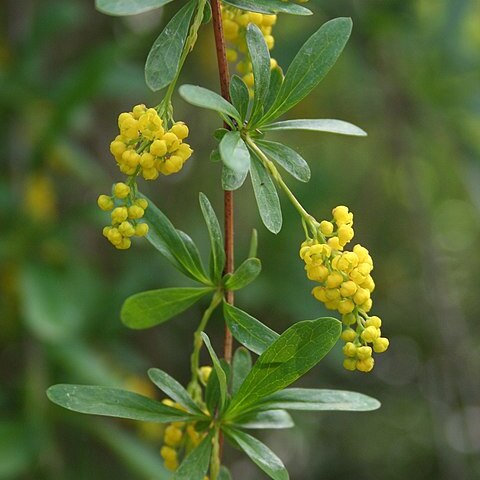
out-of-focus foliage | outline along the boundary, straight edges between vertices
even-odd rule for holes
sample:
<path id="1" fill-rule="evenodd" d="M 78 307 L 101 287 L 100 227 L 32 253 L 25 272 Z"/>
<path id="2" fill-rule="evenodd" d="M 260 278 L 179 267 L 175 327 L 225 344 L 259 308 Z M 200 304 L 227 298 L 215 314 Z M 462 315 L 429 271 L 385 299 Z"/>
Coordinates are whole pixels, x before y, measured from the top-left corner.
<path id="1" fill-rule="evenodd" d="M 326 215 L 332 205 L 345 204 L 356 212 L 356 235 L 375 255 L 375 301 L 391 343 L 389 353 L 379 360 L 372 377 L 342 371 L 340 348 L 309 374 L 303 386 L 357 390 L 381 399 L 383 408 L 371 413 L 304 414 L 295 416 L 297 427 L 266 439 L 295 477 L 307 480 L 349 478 L 422 479 L 476 478 L 480 473 L 480 397 L 477 379 L 480 361 L 476 273 L 479 267 L 480 149 L 480 5 L 478 0 L 342 1 L 310 1 L 314 16 L 298 18 L 280 16 L 276 30 L 275 59 L 287 66 L 300 45 L 324 22 L 336 16 L 352 16 L 354 28 L 351 40 L 340 60 L 309 101 L 298 104 L 290 118 L 341 118 L 363 127 L 370 135 L 363 139 L 293 132 L 271 133 L 296 149 L 312 166 L 312 182 L 295 186 L 302 201 L 316 216 Z M 144 84 L 143 67 L 148 50 L 172 12 L 169 8 L 126 19 L 104 17 L 85 0 L 6 0 L 1 4 L 0 65 L 0 291 L 0 479 L 164 478 L 158 451 L 162 432 L 147 424 L 139 430 L 129 423 L 80 418 L 49 404 L 44 392 L 52 383 L 90 383 L 123 387 L 155 396 L 154 390 L 144 392 L 147 366 L 157 365 L 185 381 L 189 362 L 184 348 L 198 319 L 200 306 L 147 333 L 128 331 L 119 320 L 120 303 L 134 292 L 173 285 L 178 273 L 143 241 L 127 252 L 115 252 L 98 233 L 103 220 L 94 201 L 117 173 L 107 146 L 115 131 L 117 114 L 136 103 L 153 104 L 157 99 Z M 312 297 L 296 250 L 303 236 L 295 213 L 285 202 L 283 230 L 277 237 L 259 228 L 259 254 L 265 268 L 256 283 L 237 296 L 237 304 L 280 332 L 296 319 L 318 317 L 326 314 Z M 180 228 L 189 231 L 207 252 L 208 236 L 196 205 L 199 190 L 207 193 L 217 211 L 221 212 L 220 168 L 207 157 L 216 144 L 209 133 L 220 126 L 215 115 L 188 106 L 176 95 L 176 114 L 192 125 L 191 142 L 196 153 L 177 178 L 167 178 L 147 193 Z M 219 90 L 209 24 L 201 32 L 198 55 L 188 60 L 183 81 Z M 238 259 L 247 255 L 252 225 L 260 227 L 252 193 L 246 188 L 236 193 Z M 259 472 L 229 451 L 234 478 L 258 478 Z M 216 346 L 220 339 L 214 318 L 209 335 Z"/>

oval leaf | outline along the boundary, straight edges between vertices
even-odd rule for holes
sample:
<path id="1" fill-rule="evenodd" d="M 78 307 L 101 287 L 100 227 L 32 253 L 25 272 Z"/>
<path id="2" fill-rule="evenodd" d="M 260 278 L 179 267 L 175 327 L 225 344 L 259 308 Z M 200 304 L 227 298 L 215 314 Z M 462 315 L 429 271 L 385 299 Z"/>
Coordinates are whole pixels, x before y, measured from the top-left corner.
<path id="1" fill-rule="evenodd" d="M 236 190 L 242 186 L 248 174 L 248 170 L 244 172 L 237 172 L 231 169 L 224 165 L 223 164 L 222 175 L 222 188 L 228 191 L 232 191 Z"/>
<path id="2" fill-rule="evenodd" d="M 288 480 L 289 476 L 285 467 L 279 457 L 264 444 L 255 438 L 247 434 L 236 429 L 229 428 L 224 430 L 228 438 L 233 440 L 234 444 L 238 445 L 250 458 L 256 464 L 271 478 L 275 480 Z"/>
<path id="3" fill-rule="evenodd" d="M 242 263 L 226 281 L 225 284 L 226 289 L 231 290 L 238 290 L 244 288 L 252 282 L 257 278 L 261 271 L 261 261 L 257 258 L 248 258 Z"/>
<path id="4" fill-rule="evenodd" d="M 96 386 L 70 385 L 60 384 L 50 387 L 47 391 L 47 396 L 54 403 L 67 409 L 80 413 L 116 417 L 151 422 L 166 423 L 178 421 L 191 421 L 199 418 L 178 409 L 167 406 L 162 403 L 141 395 L 131 392 L 115 388 Z"/>
<path id="5" fill-rule="evenodd" d="M 219 113 L 229 116 L 241 123 L 241 118 L 239 113 L 233 105 L 216 93 L 203 87 L 191 85 L 182 85 L 179 89 L 179 93 L 185 101 L 193 105 L 216 111 Z"/>
<path id="6" fill-rule="evenodd" d="M 348 122 L 332 119 L 298 119 L 296 120 L 291 120 L 276 122 L 262 127 L 262 129 L 266 131 L 285 130 L 301 130 L 323 132 L 354 136 L 367 136 L 366 132 L 360 128 Z"/>
<path id="7" fill-rule="evenodd" d="M 125 16 L 139 14 L 161 7 L 174 0 L 96 0 L 96 9 L 103 13 L 115 16 Z"/>
<path id="8" fill-rule="evenodd" d="M 167 288 L 142 292 L 131 296 L 124 303 L 121 312 L 121 318 L 123 323 L 130 328 L 135 329 L 145 329 L 163 323 L 187 309 L 205 295 L 213 290 L 212 288 L 196 288 L 186 287 L 184 288 Z"/>
<path id="9" fill-rule="evenodd" d="M 344 391 L 340 390 L 317 389 L 301 388 L 292 388 L 279 391 L 262 400 L 262 408 L 273 409 L 277 408 L 291 410 L 326 411 L 370 411 L 378 409 L 381 405 L 379 401 L 373 398 L 357 392 Z"/>
<path id="10" fill-rule="evenodd" d="M 250 155 L 247 147 L 239 132 L 233 131 L 234 132 L 228 131 L 223 137 L 219 145 L 219 149 L 222 161 L 229 169 L 241 175 L 245 175 L 248 171 L 250 166 Z"/>
<path id="11" fill-rule="evenodd" d="M 287 146 L 280 143 L 262 140 L 257 140 L 256 143 L 266 155 L 282 167 L 295 178 L 303 182 L 309 182 L 311 174 L 310 169 L 306 161 L 294 150 Z"/>
<path id="12" fill-rule="evenodd" d="M 229 4 L 243 10 L 267 14 L 271 14 L 284 13 L 298 15 L 310 15 L 313 13 L 306 8 L 299 5 L 281 0 L 223 0 L 223 3 Z"/>
<path id="13" fill-rule="evenodd" d="M 315 33 L 310 37 L 297 54 L 289 67 L 277 98 L 274 104 L 262 120 L 264 124 L 269 119 L 277 118 L 297 104 L 311 92 L 326 75 L 335 63 L 343 50 L 352 30 L 352 21 L 348 18 L 337 18 L 326 23 Z"/>
<path id="14" fill-rule="evenodd" d="M 257 404 L 265 397 L 285 388 L 311 369 L 328 353 L 338 340 L 341 332 L 341 323 L 335 318 L 327 318 L 298 322 L 284 332 L 259 358 L 238 392 L 232 399 L 227 415 L 231 417 L 247 411 Z"/>
<path id="15" fill-rule="evenodd" d="M 257 204 L 261 219 L 267 229 L 276 235 L 282 228 L 282 213 L 279 198 L 274 184 L 269 174 L 262 163 L 253 155 L 250 168 L 250 174 Z"/>
<path id="16" fill-rule="evenodd" d="M 250 350 L 260 355 L 274 342 L 279 338 L 278 334 L 258 320 L 252 316 L 236 307 L 224 302 L 223 309 L 225 320 L 232 334 L 239 342 Z"/>
<path id="17" fill-rule="evenodd" d="M 154 91 L 158 91 L 170 84 L 176 76 L 179 68 L 180 61 L 188 33 L 190 24 L 197 2 L 191 0 L 173 17 L 155 41 L 152 46 L 147 58 L 145 68 L 145 76 L 146 82 L 150 89 Z"/>

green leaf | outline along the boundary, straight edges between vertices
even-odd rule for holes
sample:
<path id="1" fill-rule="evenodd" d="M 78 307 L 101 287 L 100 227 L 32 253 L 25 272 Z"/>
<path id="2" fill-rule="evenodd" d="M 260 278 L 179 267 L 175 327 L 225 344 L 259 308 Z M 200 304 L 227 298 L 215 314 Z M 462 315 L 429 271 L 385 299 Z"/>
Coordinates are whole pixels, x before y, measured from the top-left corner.
<path id="1" fill-rule="evenodd" d="M 148 375 L 151 381 L 170 398 L 187 409 L 191 413 L 202 414 L 202 412 L 185 388 L 176 380 L 165 372 L 156 368 L 152 368 L 148 370 Z"/>
<path id="2" fill-rule="evenodd" d="M 212 430 L 202 441 L 202 442 L 187 455 L 174 475 L 172 480 L 203 480 L 208 470 L 212 448 L 212 440 L 214 433 Z"/>
<path id="3" fill-rule="evenodd" d="M 203 18 L 202 17 L 202 22 L 203 24 L 207 24 L 211 21 L 212 15 L 212 9 L 210 4 L 211 3 L 207 1 L 205 4 Z"/>
<path id="4" fill-rule="evenodd" d="M 225 166 L 243 176 L 249 170 L 250 164 L 250 156 L 249 151 L 244 141 L 241 137 L 240 132 L 236 131 L 228 131 L 223 137 L 219 145 L 219 149 L 222 160 Z"/>
<path id="5" fill-rule="evenodd" d="M 251 413 L 239 418 L 235 421 L 234 425 L 240 428 L 247 429 L 280 429 L 291 428 L 295 425 L 291 416 L 285 410 L 275 409 L 273 410 L 268 410 Z"/>
<path id="6" fill-rule="evenodd" d="M 256 143 L 267 156 L 281 166 L 290 174 L 295 178 L 303 182 L 309 182 L 311 174 L 310 169 L 306 161 L 294 150 L 287 146 L 277 142 L 262 140 L 256 140 Z"/>
<path id="7" fill-rule="evenodd" d="M 222 188 L 228 191 L 232 191 L 236 190 L 242 186 L 248 174 L 248 170 L 243 172 L 237 172 L 229 168 L 225 165 L 223 165 L 222 174 Z"/>
<path id="8" fill-rule="evenodd" d="M 268 94 L 265 100 L 264 111 L 267 112 L 271 107 L 274 103 L 277 97 L 283 82 L 284 78 L 283 71 L 278 65 L 276 68 L 271 69 L 270 76 L 270 81 Z"/>
<path id="9" fill-rule="evenodd" d="M 227 378 L 225 373 L 215 352 L 212 346 L 208 336 L 202 331 L 202 338 L 209 353 L 211 357 L 216 374 L 218 379 L 220 392 L 220 410 L 224 407 L 227 397 Z"/>
<path id="10" fill-rule="evenodd" d="M 265 398 L 262 402 L 261 408 L 274 409 L 321 411 L 369 411 L 378 409 L 381 405 L 379 401 L 373 398 L 357 392 L 344 391 L 340 390 L 297 388 L 292 388 L 279 391 Z"/>
<path id="11" fill-rule="evenodd" d="M 195 0 L 191 0 L 173 17 L 155 41 L 152 46 L 147 58 L 145 68 L 145 77 L 148 87 L 153 91 L 157 91 L 169 85 L 177 75 L 183 50 L 189 30 L 190 23 L 197 4 Z"/>
<path id="12" fill-rule="evenodd" d="M 212 417 L 216 414 L 217 409 L 220 402 L 220 390 L 218 378 L 215 370 L 212 370 L 207 383 L 205 390 L 205 401 L 207 408 L 210 413 Z"/>
<path id="13" fill-rule="evenodd" d="M 264 112 L 264 103 L 268 93 L 270 80 L 270 54 L 263 35 L 258 26 L 252 23 L 247 26 L 246 33 L 246 41 L 252 66 L 254 78 L 254 99 L 250 123 L 255 124 L 256 119 L 261 117 Z"/>
<path id="14" fill-rule="evenodd" d="M 262 163 L 257 159 L 255 155 L 252 155 L 251 159 L 250 174 L 256 200 L 261 219 L 267 229 L 276 235 L 282 229 L 282 213 L 279 198 L 274 184 L 269 174 Z"/>
<path id="15" fill-rule="evenodd" d="M 241 116 L 234 106 L 222 97 L 216 93 L 203 87 L 191 85 L 182 85 L 179 89 L 179 93 L 185 101 L 193 105 L 204 108 L 213 110 L 233 118 L 239 123 L 241 124 Z"/>
<path id="16" fill-rule="evenodd" d="M 284 13 L 298 15 L 310 15 L 313 13 L 306 8 L 291 2 L 285 2 L 282 0 L 223 0 L 223 3 L 229 4 L 243 10 L 267 14 L 271 14 Z"/>
<path id="17" fill-rule="evenodd" d="M 261 261 L 257 258 L 247 258 L 229 277 L 225 283 L 226 289 L 231 290 L 238 290 L 244 288 L 252 282 L 257 278 L 261 271 Z"/>
<path id="18" fill-rule="evenodd" d="M 101 12 L 109 15 L 118 16 L 122 16 L 135 15 L 159 8 L 169 3 L 174 0 L 96 0 L 96 9 Z"/>
<path id="19" fill-rule="evenodd" d="M 225 254 L 222 234 L 218 219 L 206 195 L 200 192 L 199 199 L 201 208 L 207 227 L 210 239 L 211 247 L 211 254 L 210 261 L 212 278 L 216 281 L 221 278 L 225 264 Z"/>
<path id="20" fill-rule="evenodd" d="M 238 75 L 233 75 L 231 79 L 230 86 L 230 96 L 233 104 L 240 114 L 243 123 L 247 116 L 250 98 L 249 95 L 248 88 L 242 79 Z"/>
<path id="21" fill-rule="evenodd" d="M 144 217 L 149 226 L 149 231 L 146 237 L 152 245 L 174 265 L 178 269 L 187 276 L 202 283 L 211 284 L 210 280 L 205 273 L 203 267 L 199 261 L 199 257 L 194 259 L 191 253 L 192 249 L 191 245 L 186 245 L 184 239 L 187 235 L 176 230 L 168 218 L 153 202 L 143 195 L 139 194 L 139 198 L 145 198 L 148 202 L 148 207 L 145 211 Z"/>
<path id="22" fill-rule="evenodd" d="M 207 274 L 206 274 L 200 254 L 198 248 L 190 236 L 186 233 L 181 230 L 177 229 L 178 234 L 182 240 L 195 266 L 197 271 L 203 276 L 201 277 L 207 278 Z M 205 281 L 201 283 L 210 283 L 209 281 L 205 282 Z"/>
<path id="23" fill-rule="evenodd" d="M 243 347 L 239 347 L 235 352 L 233 357 L 232 366 L 232 395 L 235 395 L 250 371 L 252 367 L 252 359 L 250 354 L 248 350 Z"/>
<path id="24" fill-rule="evenodd" d="M 238 392 L 231 402 L 227 414 L 231 417 L 247 411 L 257 404 L 265 397 L 285 388 L 303 375 L 316 365 L 330 350 L 335 344 L 341 334 L 341 323 L 335 318 L 326 318 L 298 322 L 285 331 L 259 358 Z"/>
<path id="25" fill-rule="evenodd" d="M 223 309 L 225 320 L 232 334 L 239 342 L 250 350 L 260 355 L 276 341 L 280 336 L 274 331 L 252 316 L 236 307 L 224 302 Z"/>
<path id="26" fill-rule="evenodd" d="M 199 417 L 168 406 L 144 396 L 131 392 L 115 388 L 95 386 L 72 385 L 60 384 L 50 387 L 47 391 L 47 396 L 52 402 L 69 410 L 81 413 L 106 416 L 161 423 L 166 423 L 180 421 L 196 421 Z"/>
<path id="27" fill-rule="evenodd" d="M 218 480 L 233 480 L 229 471 L 225 466 L 221 466 L 219 476 L 218 475 Z"/>
<path id="28" fill-rule="evenodd" d="M 289 67 L 278 96 L 274 104 L 262 120 L 263 124 L 269 120 L 278 117 L 289 110 L 304 98 L 318 85 L 335 63 L 343 50 L 352 30 L 352 21 L 348 18 L 337 18 L 326 23 L 315 33 L 310 37 L 297 54 Z"/>
<path id="29" fill-rule="evenodd" d="M 335 133 L 344 135 L 359 136 L 366 136 L 367 134 L 364 130 L 350 123 L 344 121 L 332 119 L 299 119 L 295 120 L 291 120 L 276 122 L 262 127 L 262 130 L 268 131 L 289 130 L 301 130 L 322 132 Z"/>
<path id="30" fill-rule="evenodd" d="M 181 288 L 169 288 L 147 291 L 133 295 L 126 299 L 121 310 L 121 318 L 123 323 L 130 328 L 135 329 L 145 329 L 163 323 L 187 309 L 205 295 L 214 290 L 211 288 L 203 288 L 183 287 Z"/>
<path id="31" fill-rule="evenodd" d="M 258 244 L 258 234 L 257 230 L 253 227 L 251 237 L 250 239 L 249 252 L 248 256 L 251 258 L 257 256 Z"/>
<path id="32" fill-rule="evenodd" d="M 228 438 L 240 447 L 250 458 L 259 467 L 271 478 L 275 480 L 288 480 L 289 476 L 287 471 L 280 458 L 265 445 L 257 439 L 244 432 L 231 428 L 225 428 L 224 430 Z"/>

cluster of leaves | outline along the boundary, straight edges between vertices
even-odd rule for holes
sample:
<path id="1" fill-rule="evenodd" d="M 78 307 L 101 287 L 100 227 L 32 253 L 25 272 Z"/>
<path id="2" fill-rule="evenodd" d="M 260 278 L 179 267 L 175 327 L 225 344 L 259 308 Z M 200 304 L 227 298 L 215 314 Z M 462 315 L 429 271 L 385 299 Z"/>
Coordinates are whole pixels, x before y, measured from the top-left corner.
<path id="1" fill-rule="evenodd" d="M 183 407 L 184 412 L 135 393 L 107 387 L 71 385 L 56 385 L 47 390 L 50 400 L 70 410 L 84 413 L 163 423 L 180 421 L 195 422 L 199 430 L 208 433 L 203 442 L 187 456 L 175 474 L 174 479 L 202 480 L 209 467 L 213 437 L 221 431 L 233 446 L 242 450 L 273 479 L 287 479 L 288 474 L 281 460 L 264 444 L 244 431 L 249 429 L 288 428 L 294 426 L 288 410 L 328 410 L 365 411 L 379 408 L 379 401 L 355 392 L 287 387 L 315 366 L 337 342 L 341 332 L 341 323 L 332 317 L 298 322 L 280 335 L 246 312 L 224 302 L 223 311 L 225 319 L 234 336 L 243 346 L 236 351 L 231 366 L 219 358 L 213 348 L 207 335 L 202 333 L 203 342 L 211 357 L 214 368 L 206 387 L 205 398 L 206 411 L 193 398 L 187 390 L 166 373 L 158 369 L 149 370 L 149 377 L 165 394 Z M 182 231 L 176 229 L 164 214 L 150 202 L 147 220 L 152 227 L 147 237 L 151 244 L 177 268 L 187 276 L 204 285 L 196 288 L 169 288 L 139 293 L 127 299 L 122 309 L 122 319 L 130 328 L 141 329 L 160 324 L 179 314 L 207 294 L 230 289 L 235 290 L 245 287 L 260 274 L 260 261 L 253 256 L 245 260 L 233 274 L 222 276 L 224 262 L 223 239 L 218 220 L 206 196 L 200 193 L 200 205 L 208 228 L 211 244 L 209 274 L 204 267 L 198 249 L 192 239 Z M 259 356 L 253 367 L 250 351 Z M 228 475 L 224 467 L 222 475 Z"/>
<path id="2" fill-rule="evenodd" d="M 286 145 L 265 139 L 265 134 L 272 131 L 301 130 L 336 133 L 345 135 L 364 136 L 365 132 L 356 126 L 344 121 L 329 119 L 301 119 L 281 121 L 275 121 L 295 106 L 309 94 L 325 76 L 339 57 L 350 35 L 352 26 L 351 19 L 337 18 L 325 24 L 311 36 L 299 51 L 284 76 L 279 68 L 270 69 L 270 55 L 263 36 L 257 26 L 250 24 L 247 29 L 247 44 L 255 78 L 253 102 L 251 101 L 247 87 L 241 78 L 234 74 L 230 88 L 232 104 L 214 92 L 199 86 L 183 85 L 179 90 L 182 97 L 191 104 L 216 111 L 231 129 L 219 129 L 215 136 L 220 143 L 218 148 L 211 156 L 223 162 L 222 186 L 227 190 L 235 190 L 242 186 L 249 172 L 261 219 L 268 230 L 277 234 L 282 228 L 281 208 L 273 176 L 259 155 L 259 151 L 299 181 L 308 182 L 310 178 L 310 170 L 308 164 L 299 153 Z"/>
<path id="3" fill-rule="evenodd" d="M 235 447 L 246 453 L 267 475 L 276 480 L 289 479 L 282 461 L 265 445 L 243 430 L 269 428 L 288 428 L 294 424 L 287 410 L 335 410 L 364 411 L 378 408 L 379 403 L 372 398 L 353 392 L 313 389 L 287 388 L 317 364 L 334 346 L 341 333 L 341 322 L 329 317 L 297 322 L 280 335 L 246 312 L 224 302 L 223 311 L 226 323 L 241 346 L 236 352 L 231 366 L 219 358 L 204 331 L 203 323 L 195 335 L 207 349 L 213 364 L 213 371 L 206 386 L 204 399 L 198 397 L 194 389 L 185 388 L 161 369 L 151 369 L 148 374 L 153 383 L 184 409 L 177 409 L 132 392 L 106 387 L 71 385 L 56 385 L 47 390 L 50 400 L 70 410 L 84 413 L 163 423 L 182 421 L 195 423 L 195 428 L 205 433 L 204 440 L 187 455 L 174 475 L 174 479 L 203 480 L 209 469 L 215 443 L 220 433 Z M 270 70 L 270 57 L 263 36 L 256 26 L 248 25 L 247 42 L 255 80 L 253 101 L 244 82 L 235 75 L 231 83 L 232 104 L 212 91 L 197 86 L 185 85 L 179 89 L 182 97 L 192 104 L 216 111 L 230 128 L 217 130 L 218 152 L 213 153 L 223 161 L 222 184 L 227 191 L 240 188 L 249 172 L 262 220 L 269 230 L 275 233 L 281 230 L 282 218 L 275 182 L 280 180 L 264 161 L 271 159 L 300 181 L 308 181 L 310 177 L 309 165 L 298 153 L 283 144 L 264 140 L 264 132 L 301 129 L 355 135 L 365 135 L 359 127 L 337 120 L 303 120 L 275 121 L 310 93 L 333 65 L 343 49 L 351 32 L 351 20 L 340 18 L 324 24 L 301 48 L 284 77 L 279 69 Z M 201 286 L 167 288 L 139 293 L 125 300 L 121 314 L 123 322 L 131 328 L 142 329 L 161 324 L 181 313 L 208 294 L 212 295 L 211 311 L 217 307 L 225 292 L 244 288 L 260 274 L 261 264 L 256 255 L 254 235 L 249 257 L 231 274 L 224 275 L 225 255 L 219 221 L 207 197 L 200 193 L 200 207 L 207 226 L 211 246 L 208 270 L 204 265 L 198 248 L 190 236 L 175 227 L 164 213 L 150 201 L 144 216 L 150 227 L 147 239 L 173 266 Z M 193 45 L 200 23 L 211 18 L 206 0 L 190 0 L 171 20 L 156 41 L 147 59 L 146 72 L 147 83 L 154 91 L 175 83 L 187 53 Z M 165 5 L 169 0 L 96 0 L 100 11 L 115 15 L 137 14 Z M 310 13 L 304 7 L 278 0 L 230 0 L 225 2 L 246 10 L 264 13 Z M 230 479 L 229 471 L 224 467 L 219 478 Z M 259 356 L 254 364 L 249 350 Z"/>

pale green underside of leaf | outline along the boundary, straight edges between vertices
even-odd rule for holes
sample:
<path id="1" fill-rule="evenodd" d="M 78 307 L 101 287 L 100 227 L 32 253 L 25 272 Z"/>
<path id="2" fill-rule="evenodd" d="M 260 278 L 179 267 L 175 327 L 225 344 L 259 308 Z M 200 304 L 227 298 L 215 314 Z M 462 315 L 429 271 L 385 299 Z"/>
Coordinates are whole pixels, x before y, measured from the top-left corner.
<path id="1" fill-rule="evenodd" d="M 163 423 L 179 421 L 191 421 L 198 418 L 187 413 L 167 406 L 159 402 L 135 393 L 115 388 L 95 386 L 71 385 L 60 384 L 50 387 L 47 391 L 47 396 L 54 403 L 67 409 L 80 413 L 116 417 L 144 421 Z"/>
<path id="2" fill-rule="evenodd" d="M 267 229 L 275 234 L 279 233 L 282 227 L 282 215 L 280 203 L 277 191 L 271 177 L 261 162 L 252 153 L 250 168 L 250 173 L 256 201 L 261 219 Z"/>
<path id="3" fill-rule="evenodd" d="M 339 338 L 341 331 L 341 325 L 339 321 L 333 318 L 326 317 L 320 319 L 298 322 L 285 331 L 277 340 L 270 345 L 259 358 L 237 393 L 232 399 L 227 414 L 234 416 L 247 411 L 257 404 L 265 397 L 285 388 L 303 375 L 319 362 L 331 349 Z"/>
<path id="4" fill-rule="evenodd" d="M 223 164 L 222 173 L 222 188 L 228 191 L 232 191 L 236 190 L 242 186 L 248 174 L 248 170 L 244 172 L 237 172 L 231 169 L 224 165 Z"/>
<path id="5" fill-rule="evenodd" d="M 121 312 L 121 316 L 122 322 L 130 328 L 135 329 L 145 329 L 163 323 L 187 309 L 202 297 L 213 290 L 212 288 L 202 288 L 184 287 L 182 288 L 167 288 L 142 292 L 131 296 L 124 303 Z"/>
<path id="6" fill-rule="evenodd" d="M 280 458 L 265 445 L 254 437 L 244 432 L 234 429 L 225 429 L 228 438 L 233 440 L 250 458 L 260 468 L 271 478 L 275 480 L 288 480 L 289 476 L 287 471 Z"/>
<path id="7" fill-rule="evenodd" d="M 244 141 L 241 137 L 240 132 L 227 132 L 223 137 L 219 145 L 219 149 L 222 161 L 225 166 L 231 170 L 232 170 L 241 176 L 245 175 L 248 171 L 250 166 L 250 156 L 249 151 Z"/>
<path id="8" fill-rule="evenodd" d="M 309 166 L 305 160 L 295 151 L 289 147 L 280 143 L 262 140 L 257 140 L 256 143 L 269 158 L 281 166 L 290 174 L 295 178 L 303 182 L 309 182 L 311 174 Z"/>
<path id="9" fill-rule="evenodd" d="M 245 429 L 282 429 L 291 428 L 295 425 L 292 418 L 285 410 L 277 409 L 271 409 L 273 410 L 268 410 L 256 412 L 239 419 L 235 422 L 235 426 Z"/>
<path id="10" fill-rule="evenodd" d="M 191 0 L 173 17 L 155 41 L 151 48 L 146 61 L 145 70 L 145 79 L 147 84 L 151 90 L 156 91 L 160 90 L 170 84 L 174 79 L 177 73 L 182 53 L 188 33 L 190 24 L 196 5 L 196 1 Z"/>
<path id="11" fill-rule="evenodd" d="M 338 390 L 320 389 L 296 388 L 292 388 L 279 391 L 264 399 L 260 408 L 271 409 L 275 409 L 321 411 L 369 411 L 378 409 L 381 405 L 379 401 L 366 395 L 356 392 Z"/>
<path id="12" fill-rule="evenodd" d="M 103 13 L 115 16 L 125 16 L 138 14 L 159 8 L 169 3 L 174 0 L 96 0 L 96 9 Z"/>
<path id="13" fill-rule="evenodd" d="M 306 8 L 290 2 L 284 2 L 281 0 L 223 0 L 223 3 L 229 4 L 243 10 L 269 14 L 283 13 L 299 15 L 310 15 L 313 13 Z"/>
<path id="14" fill-rule="evenodd" d="M 230 330 L 237 341 L 256 354 L 260 355 L 275 341 L 279 338 L 278 334 L 258 320 L 252 316 L 236 307 L 224 302 L 224 312 L 225 320 Z"/>
<path id="15" fill-rule="evenodd" d="M 364 130 L 348 122 L 334 119 L 298 119 L 296 120 L 291 120 L 276 122 L 262 127 L 262 129 L 266 131 L 285 130 L 299 130 L 323 132 L 355 136 L 366 136 L 367 134 Z"/>

